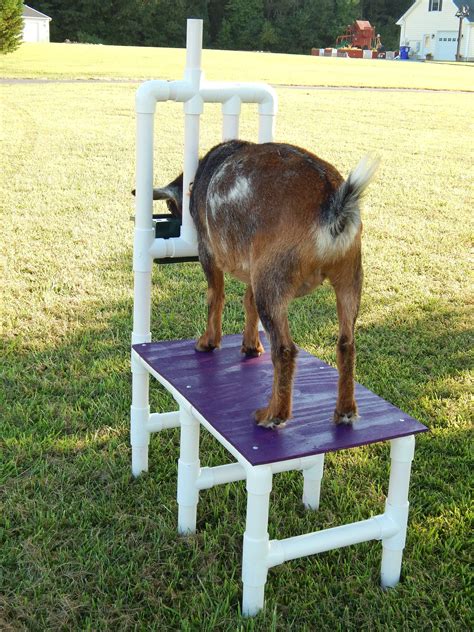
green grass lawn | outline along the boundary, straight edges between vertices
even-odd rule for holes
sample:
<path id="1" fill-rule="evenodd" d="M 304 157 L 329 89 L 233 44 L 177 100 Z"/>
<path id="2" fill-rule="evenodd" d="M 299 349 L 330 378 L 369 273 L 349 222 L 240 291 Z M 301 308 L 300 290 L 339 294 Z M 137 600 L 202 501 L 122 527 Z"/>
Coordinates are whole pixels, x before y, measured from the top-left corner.
<path id="1" fill-rule="evenodd" d="M 313 57 L 309 55 L 294 55 L 232 51 L 204 50 L 203 55 L 203 67 L 208 80 L 249 81 L 265 81 L 273 84 L 410 88 L 422 88 L 436 90 L 459 90 L 474 91 L 473 66 L 468 64 L 451 64 L 423 63 L 374 60 L 340 59 Z M 88 45 L 79 44 L 24 44 L 15 53 L 0 57 L 0 77 L 97 78 L 111 78 L 144 79 L 150 78 L 179 79 L 183 76 L 185 53 L 183 49 L 148 48 Z"/>
<path id="2" fill-rule="evenodd" d="M 429 426 L 430 432 L 418 438 L 411 485 L 411 507 L 402 581 L 396 589 L 385 593 L 379 588 L 380 544 L 371 542 L 288 563 L 269 571 L 266 610 L 249 622 L 240 617 L 240 562 L 246 498 L 243 482 L 201 492 L 196 537 L 176 537 L 176 463 L 180 437 L 175 429 L 151 438 L 150 473 L 135 480 L 131 478 L 128 427 L 130 396 L 129 350 L 132 307 L 132 197 L 134 162 L 134 86 L 117 84 L 19 84 L 0 86 L 2 248 L 5 273 L 2 319 L 1 392 L 0 628 L 7 630 L 305 630 L 471 630 L 468 542 L 472 527 L 469 393 L 472 381 L 472 314 L 467 307 L 470 285 L 467 255 L 472 235 L 472 141 L 466 121 L 472 120 L 473 95 L 441 93 L 366 93 L 279 89 L 280 107 L 276 139 L 306 146 L 336 165 L 345 176 L 367 150 L 381 154 L 382 166 L 367 195 L 363 214 L 365 282 L 357 336 L 358 353 L 357 380 Z M 300 502 L 302 475 L 291 473 L 275 475 L 270 516 L 270 538 L 285 537 L 369 517 L 382 511 L 389 467 L 388 446 L 378 445 L 328 455 L 319 513 L 304 511 Z M 178 264 L 154 269 L 153 328 L 155 339 L 194 337 L 204 329 L 206 308 L 204 279 L 199 265 Z M 337 330 L 334 295 L 327 285 L 291 306 L 291 328 L 296 343 L 334 365 Z M 164 104 L 157 111 L 156 183 L 166 183 L 180 169 L 183 125 L 180 105 Z M 242 285 L 228 278 L 224 333 L 243 331 Z M 202 152 L 219 140 L 220 123 L 217 107 L 208 106 L 202 121 Z M 265 74 L 256 76 L 262 55 L 254 54 L 245 79 L 268 79 L 279 75 L 278 56 L 266 56 Z M 203 432 L 202 465 L 215 465 L 230 460 L 222 448 Z M 138 65 L 112 72 L 130 49 L 118 49 L 102 73 L 139 77 L 153 72 Z M 58 60 L 56 74 L 87 75 L 84 58 Z M 163 411 L 175 406 L 166 391 L 153 384 L 152 410 Z M 242 137 L 255 138 L 255 108 L 243 107 Z M 399 80 L 400 65 L 384 65 L 387 86 Z M 33 75 L 52 76 L 51 65 L 37 63 Z M 333 64 L 333 83 L 344 82 L 342 65 Z M 211 65 L 211 78 L 227 78 L 226 71 Z M 430 80 L 442 86 L 445 70 L 436 65 L 441 76 Z M 315 83 L 310 72 L 296 82 Z M 159 55 L 161 51 L 142 49 L 141 55 Z M 103 51 L 103 47 L 79 47 L 85 51 Z M 16 74 L 30 74 L 19 63 Z M 98 75 L 98 58 L 89 74 Z M 23 47 L 15 59 L 34 49 Z M 183 54 L 174 50 L 179 68 Z M 13 65 L 14 55 L 1 61 Z"/>

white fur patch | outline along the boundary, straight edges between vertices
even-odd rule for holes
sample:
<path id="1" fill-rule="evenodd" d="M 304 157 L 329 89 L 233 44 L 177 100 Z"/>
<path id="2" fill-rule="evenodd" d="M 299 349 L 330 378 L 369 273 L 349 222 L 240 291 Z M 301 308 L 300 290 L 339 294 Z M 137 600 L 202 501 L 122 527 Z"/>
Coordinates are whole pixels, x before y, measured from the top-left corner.
<path id="1" fill-rule="evenodd" d="M 220 195 L 219 190 L 218 192 L 214 186 L 212 190 L 208 195 L 207 203 L 206 208 L 206 217 L 209 210 L 210 214 L 214 219 L 218 210 L 226 201 L 226 197 Z"/>
<path id="2" fill-rule="evenodd" d="M 220 208 L 230 203 L 234 204 L 240 201 L 244 201 L 250 194 L 251 189 L 249 179 L 242 176 L 237 176 L 228 190 L 224 192 L 222 190 L 222 179 L 217 177 L 213 178 L 209 186 L 209 190 L 207 208 L 210 212 L 212 217 L 215 218 Z"/>
<path id="3" fill-rule="evenodd" d="M 374 175 L 379 165 L 380 159 L 365 156 L 350 173 L 347 179 L 333 195 L 330 201 L 329 215 L 325 222 L 314 227 L 314 237 L 318 258 L 325 260 L 333 260 L 343 256 L 352 244 L 360 228 L 361 222 L 359 204 L 361 197 Z"/>
<path id="4" fill-rule="evenodd" d="M 328 226 L 317 225 L 314 229 L 314 237 L 318 258 L 322 260 L 333 260 L 343 256 L 352 244 L 356 236 L 360 226 L 360 220 L 356 223 L 350 222 L 345 228 L 343 232 L 336 237 L 333 237 Z"/>
<path id="5" fill-rule="evenodd" d="M 224 196 L 221 195 L 219 190 L 221 182 L 226 179 L 226 173 L 229 168 L 229 164 L 224 162 L 214 173 L 210 180 L 208 188 L 208 195 L 206 207 L 206 216 L 209 211 L 214 218 L 217 210 L 224 202 Z"/>
<path id="6" fill-rule="evenodd" d="M 240 200 L 247 198 L 250 192 L 250 184 L 248 178 L 241 176 L 237 176 L 232 186 L 225 197 L 225 202 L 236 202 Z"/>

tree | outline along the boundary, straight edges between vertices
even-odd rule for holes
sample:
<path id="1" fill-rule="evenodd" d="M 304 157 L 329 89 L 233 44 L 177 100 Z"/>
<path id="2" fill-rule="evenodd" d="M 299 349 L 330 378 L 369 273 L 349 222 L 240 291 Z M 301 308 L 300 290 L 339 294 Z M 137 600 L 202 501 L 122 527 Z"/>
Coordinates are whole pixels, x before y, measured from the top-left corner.
<path id="1" fill-rule="evenodd" d="M 22 0 L 0 0 L 0 53 L 6 54 L 15 50 L 20 46 L 22 40 L 23 24 L 23 4 Z"/>
<path id="2" fill-rule="evenodd" d="M 399 32 L 395 22 L 414 0 L 99 0 L 35 0 L 34 7 L 52 17 L 51 30 L 51 41 L 61 41 L 65 39 L 123 45 L 181 47 L 185 45 L 187 16 L 203 18 L 204 47 L 247 50 L 265 49 L 276 52 L 308 54 L 312 47 L 332 46 L 345 27 L 356 19 L 369 19 L 382 36 L 382 42 L 390 50 L 398 45 Z"/>
<path id="3" fill-rule="evenodd" d="M 260 35 L 260 44 L 262 49 L 266 51 L 273 50 L 278 43 L 278 35 L 276 32 L 274 27 L 269 20 L 265 20 L 263 24 L 262 31 Z"/>
<path id="4" fill-rule="evenodd" d="M 208 6 L 209 29 L 209 33 L 211 45 L 215 45 L 217 41 L 218 35 L 221 28 L 222 22 L 224 18 L 225 10 L 225 3 L 221 0 L 208 0 L 207 4 Z"/>
<path id="5" fill-rule="evenodd" d="M 220 29 L 217 40 L 217 44 L 218 48 L 225 49 L 232 49 L 233 45 L 232 26 L 228 19 L 224 17 Z"/>
<path id="6" fill-rule="evenodd" d="M 412 0 L 360 0 L 360 14 L 361 18 L 369 20 L 376 29 L 377 33 L 381 34 L 382 42 L 386 49 L 392 50 L 398 47 L 399 37 L 399 28 L 395 23 L 412 4 Z"/>
<path id="7" fill-rule="evenodd" d="M 264 22 L 263 9 L 263 0 L 229 0 L 226 5 L 225 12 L 225 17 L 222 23 L 222 28 L 218 38 L 218 45 L 224 48 L 230 48 L 236 50 L 254 50 L 259 46 L 260 38 Z"/>

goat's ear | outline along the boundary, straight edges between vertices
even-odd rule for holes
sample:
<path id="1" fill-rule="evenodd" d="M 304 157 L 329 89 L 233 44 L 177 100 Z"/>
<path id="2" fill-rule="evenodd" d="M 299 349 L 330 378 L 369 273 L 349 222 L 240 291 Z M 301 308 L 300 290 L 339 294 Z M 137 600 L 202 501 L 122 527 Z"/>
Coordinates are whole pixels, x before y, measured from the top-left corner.
<path id="1" fill-rule="evenodd" d="M 176 217 L 182 217 L 182 181 L 181 186 L 178 184 L 172 183 L 163 188 L 157 189 L 153 189 L 153 200 L 166 200 L 169 211 Z"/>
<path id="2" fill-rule="evenodd" d="M 182 174 L 174 181 L 162 188 L 153 188 L 153 200 L 166 200 L 169 211 L 179 219 L 182 215 Z M 131 194 L 135 195 L 137 191 L 133 190 Z"/>
<path id="3" fill-rule="evenodd" d="M 172 199 L 176 201 L 176 199 L 178 192 L 176 188 L 169 186 L 161 188 L 153 188 L 153 200 L 168 200 Z"/>
<path id="4" fill-rule="evenodd" d="M 177 201 L 178 198 L 181 198 L 180 192 L 176 186 L 176 188 L 168 186 L 160 189 L 153 189 L 153 200 L 169 200 L 171 199 Z M 136 196 L 136 191 L 134 188 L 131 192 L 133 196 Z"/>

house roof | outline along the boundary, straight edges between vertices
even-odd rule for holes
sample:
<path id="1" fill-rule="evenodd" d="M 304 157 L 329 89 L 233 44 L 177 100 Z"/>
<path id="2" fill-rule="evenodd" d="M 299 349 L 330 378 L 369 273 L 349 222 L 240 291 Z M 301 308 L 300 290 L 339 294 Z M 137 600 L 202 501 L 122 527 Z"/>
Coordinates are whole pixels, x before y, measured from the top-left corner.
<path id="1" fill-rule="evenodd" d="M 470 10 L 470 14 L 466 19 L 470 22 L 474 22 L 474 0 L 451 0 L 455 7 L 459 9 L 463 6 L 468 6 Z M 401 26 L 403 22 L 416 6 L 418 6 L 423 0 L 416 0 L 408 9 L 399 19 L 396 23 L 397 25 Z"/>
<path id="2" fill-rule="evenodd" d="M 23 6 L 23 17 L 34 18 L 42 18 L 50 20 L 52 19 L 48 16 L 32 8 L 25 4 Z"/>
<path id="3" fill-rule="evenodd" d="M 396 24 L 401 26 L 403 21 L 405 20 L 407 16 L 411 13 L 416 6 L 420 4 L 421 0 L 415 0 L 415 1 L 399 19 L 400 20 L 397 20 Z"/>

